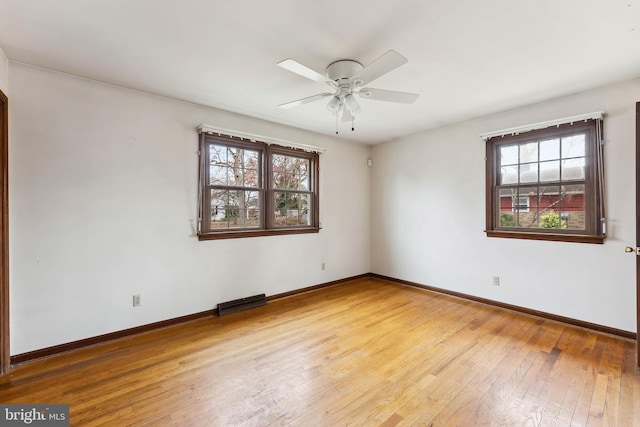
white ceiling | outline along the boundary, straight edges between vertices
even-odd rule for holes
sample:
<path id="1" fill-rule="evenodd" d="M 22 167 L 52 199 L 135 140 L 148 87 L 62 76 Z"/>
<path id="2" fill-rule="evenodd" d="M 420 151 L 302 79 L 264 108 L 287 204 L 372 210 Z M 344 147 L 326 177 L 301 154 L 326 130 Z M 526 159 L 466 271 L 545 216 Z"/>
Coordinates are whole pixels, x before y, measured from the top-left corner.
<path id="1" fill-rule="evenodd" d="M 326 99 L 285 111 L 276 105 L 326 91 L 327 87 L 275 66 L 277 62 L 290 57 L 322 73 L 328 64 L 339 59 L 354 59 L 366 65 L 391 48 L 408 58 L 409 62 L 368 85 L 377 88 L 422 94 L 411 106 L 363 99 L 363 112 L 357 117 L 355 133 L 347 123 L 340 126 L 340 136 L 371 145 L 423 130 L 526 105 L 612 83 L 640 77 L 640 0 L 403 0 L 399 1 L 361 0 L 56 0 L 0 0 L 0 45 L 9 59 L 126 87 L 217 108 L 334 136 L 336 119 L 326 110 Z"/>

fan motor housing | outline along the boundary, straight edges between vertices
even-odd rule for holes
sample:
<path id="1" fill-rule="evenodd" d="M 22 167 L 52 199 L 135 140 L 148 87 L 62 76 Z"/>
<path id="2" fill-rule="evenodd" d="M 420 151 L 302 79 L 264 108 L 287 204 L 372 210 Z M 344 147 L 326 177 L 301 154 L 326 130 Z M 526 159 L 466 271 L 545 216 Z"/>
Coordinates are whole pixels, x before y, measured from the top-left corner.
<path id="1" fill-rule="evenodd" d="M 358 72 L 363 69 L 363 65 L 357 61 L 351 60 L 341 60 L 331 63 L 326 69 L 326 74 L 329 79 L 336 81 L 343 79 L 349 79 Z"/>

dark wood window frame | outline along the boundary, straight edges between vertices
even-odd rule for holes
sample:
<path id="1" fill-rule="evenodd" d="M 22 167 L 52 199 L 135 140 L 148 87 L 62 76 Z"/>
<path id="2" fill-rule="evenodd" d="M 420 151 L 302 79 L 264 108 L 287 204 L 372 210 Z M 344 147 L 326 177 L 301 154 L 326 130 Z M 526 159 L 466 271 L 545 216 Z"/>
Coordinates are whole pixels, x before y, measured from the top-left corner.
<path id="1" fill-rule="evenodd" d="M 495 136 L 486 140 L 486 233 L 488 237 L 493 237 L 603 244 L 606 237 L 603 220 L 604 216 L 603 152 L 601 144 L 602 128 L 602 121 L 598 119 L 590 119 L 577 122 L 557 125 L 542 129 L 533 130 L 517 134 Z M 499 225 L 500 199 L 499 191 L 500 161 L 498 149 L 502 146 L 526 143 L 566 136 L 580 133 L 586 133 L 585 172 L 584 184 L 585 188 L 585 230 L 574 230 L 510 227 L 503 227 Z M 533 183 L 525 183 L 517 184 L 522 187 L 540 186 L 543 182 L 538 181 Z M 543 184 L 549 186 L 563 184 L 560 182 L 547 182 Z"/>
<path id="2" fill-rule="evenodd" d="M 230 136 L 201 132 L 200 137 L 199 153 L 200 161 L 199 188 L 199 215 L 198 236 L 199 240 L 208 240 L 279 235 L 314 233 L 319 232 L 319 153 Z M 254 150 L 259 152 L 259 169 L 258 186 L 249 188 L 235 187 L 228 187 L 238 190 L 249 190 L 259 192 L 260 196 L 259 208 L 262 213 L 259 225 L 254 228 L 242 228 L 212 229 L 210 225 L 211 211 L 211 200 L 207 193 L 212 187 L 209 181 L 209 147 L 212 144 L 236 148 Z M 274 188 L 272 164 L 273 155 L 281 155 L 309 160 L 309 190 L 285 190 Z M 311 202 L 309 225 L 277 225 L 275 218 L 274 193 L 283 191 L 291 191 L 308 194 Z"/>

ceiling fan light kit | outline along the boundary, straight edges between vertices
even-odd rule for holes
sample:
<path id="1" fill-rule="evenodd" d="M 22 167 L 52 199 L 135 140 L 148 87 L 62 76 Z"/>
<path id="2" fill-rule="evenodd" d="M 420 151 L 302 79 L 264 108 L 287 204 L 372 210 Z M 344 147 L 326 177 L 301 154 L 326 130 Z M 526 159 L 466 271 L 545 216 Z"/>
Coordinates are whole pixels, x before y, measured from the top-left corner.
<path id="1" fill-rule="evenodd" d="M 327 109 L 333 114 L 335 115 L 339 109 L 342 103 L 341 99 L 337 96 L 334 95 L 331 99 L 327 105 Z"/>
<path id="2" fill-rule="evenodd" d="M 356 99 L 356 95 L 361 98 L 392 102 L 409 104 L 415 101 L 419 96 L 418 94 L 392 91 L 362 87 L 407 62 L 406 58 L 391 49 L 370 64 L 365 67 L 360 63 L 349 59 L 336 61 L 328 65 L 323 75 L 303 65 L 292 59 L 287 59 L 279 62 L 278 66 L 314 81 L 327 84 L 333 89 L 333 93 L 323 93 L 282 104 L 278 106 L 286 109 L 309 103 L 331 96 L 327 108 L 336 118 L 336 134 L 338 134 L 337 125 L 338 121 L 352 121 L 352 130 L 354 130 L 353 123 L 356 115 L 363 111 Z"/>

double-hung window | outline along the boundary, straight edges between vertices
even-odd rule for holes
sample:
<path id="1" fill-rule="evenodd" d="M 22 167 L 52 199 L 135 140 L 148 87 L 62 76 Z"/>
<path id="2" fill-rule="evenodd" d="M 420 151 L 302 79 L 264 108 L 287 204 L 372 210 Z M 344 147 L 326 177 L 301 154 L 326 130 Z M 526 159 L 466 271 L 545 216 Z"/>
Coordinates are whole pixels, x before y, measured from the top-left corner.
<path id="1" fill-rule="evenodd" d="M 319 231 L 319 205 L 318 188 L 319 154 L 312 152 L 228 136 L 202 132 L 200 137 L 199 238 L 203 240 L 285 234 L 310 233 Z"/>
<path id="2" fill-rule="evenodd" d="M 601 137 L 602 124 L 600 119 L 588 119 L 570 123 L 554 125 L 546 128 L 490 137 L 486 141 L 487 159 L 487 199 L 486 232 L 489 237 L 500 237 L 597 243 L 602 243 L 604 239 L 603 153 Z"/>

